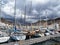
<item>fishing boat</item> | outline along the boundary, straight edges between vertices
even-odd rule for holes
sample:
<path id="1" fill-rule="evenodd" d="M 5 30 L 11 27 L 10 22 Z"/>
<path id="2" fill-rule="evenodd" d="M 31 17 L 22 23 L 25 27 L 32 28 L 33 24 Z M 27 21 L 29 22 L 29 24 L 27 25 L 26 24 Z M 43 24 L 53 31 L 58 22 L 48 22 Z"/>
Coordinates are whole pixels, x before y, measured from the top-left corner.
<path id="1" fill-rule="evenodd" d="M 11 36 L 8 36 L 5 32 L 1 32 L 0 30 L 0 43 L 3 43 L 9 41 L 10 37 Z"/>

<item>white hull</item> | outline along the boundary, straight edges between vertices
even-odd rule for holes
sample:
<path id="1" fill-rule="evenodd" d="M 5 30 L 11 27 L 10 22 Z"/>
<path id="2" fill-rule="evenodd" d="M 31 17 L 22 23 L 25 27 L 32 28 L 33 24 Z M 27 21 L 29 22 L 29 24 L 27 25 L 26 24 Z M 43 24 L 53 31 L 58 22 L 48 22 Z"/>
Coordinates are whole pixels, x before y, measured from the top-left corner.
<path id="1" fill-rule="evenodd" d="M 26 35 L 21 35 L 19 36 L 12 36 L 12 39 L 15 40 L 25 40 L 26 39 Z"/>
<path id="2" fill-rule="evenodd" d="M 45 35 L 43 34 L 35 34 L 35 36 L 40 36 L 41 37 Z"/>
<path id="3" fill-rule="evenodd" d="M 0 37 L 0 43 L 7 42 L 10 38 L 11 37 Z"/>
<path id="4" fill-rule="evenodd" d="M 45 33 L 46 36 L 50 35 L 50 33 Z"/>
<path id="5" fill-rule="evenodd" d="M 34 36 L 38 36 L 41 37 L 39 34 L 35 34 Z"/>

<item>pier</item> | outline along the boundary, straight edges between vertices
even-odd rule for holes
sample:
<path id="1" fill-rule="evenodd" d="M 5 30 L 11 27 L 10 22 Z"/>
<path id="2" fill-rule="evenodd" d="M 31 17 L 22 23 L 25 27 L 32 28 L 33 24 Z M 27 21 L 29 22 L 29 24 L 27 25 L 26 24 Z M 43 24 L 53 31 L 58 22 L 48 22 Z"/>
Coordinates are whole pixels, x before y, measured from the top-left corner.
<path id="1" fill-rule="evenodd" d="M 55 35 L 51 35 L 42 37 L 31 39 L 23 41 L 23 44 L 21 45 L 31 45 L 32 44 L 41 42 L 51 39 L 51 38 L 60 37 L 60 34 L 53 34 Z"/>
<path id="2" fill-rule="evenodd" d="M 32 45 L 32 44 L 41 42 L 51 39 L 56 37 L 60 37 L 60 33 L 58 34 L 57 34 L 46 36 L 41 37 L 37 38 L 27 39 L 29 40 L 18 41 L 17 43 L 20 45 Z M 1 45 L 13 45 L 17 42 L 9 42 L 11 43 L 0 44 Z"/>

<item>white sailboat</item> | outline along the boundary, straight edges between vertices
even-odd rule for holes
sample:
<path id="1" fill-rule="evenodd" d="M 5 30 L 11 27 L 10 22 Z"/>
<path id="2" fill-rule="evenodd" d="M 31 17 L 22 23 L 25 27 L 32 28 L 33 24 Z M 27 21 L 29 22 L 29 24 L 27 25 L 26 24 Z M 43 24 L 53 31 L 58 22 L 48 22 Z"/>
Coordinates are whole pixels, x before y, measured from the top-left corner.
<path id="1" fill-rule="evenodd" d="M 0 43 L 2 43 L 6 42 L 10 39 L 10 35 L 9 37 L 6 33 L 0 31 Z"/>
<path id="2" fill-rule="evenodd" d="M 5 32 L 0 31 L 0 43 L 2 43 L 8 41 L 10 39 L 10 35 L 9 37 Z M 1 10 L 2 2 L 1 4 L 2 0 L 1 0 L 0 3 L 0 29 L 1 31 L 3 27 L 4 29 L 5 24 L 1 22 Z"/>
<path id="3" fill-rule="evenodd" d="M 26 35 L 23 34 L 24 32 L 21 33 L 21 31 L 18 31 L 16 28 L 16 19 L 15 17 L 15 22 L 14 31 L 15 32 L 11 33 L 11 38 L 14 40 L 19 40 L 17 41 L 21 40 L 25 40 L 26 39 Z M 16 18 L 16 0 L 15 1 L 15 6 L 14 11 L 14 15 Z"/>
<path id="4" fill-rule="evenodd" d="M 26 39 L 26 35 L 22 34 L 18 34 L 16 33 L 15 35 L 15 32 L 12 36 L 13 41 L 14 40 L 19 40 L 17 41 L 21 40 L 25 40 Z"/>
<path id="5" fill-rule="evenodd" d="M 25 40 L 26 39 L 26 35 L 23 35 L 27 33 L 28 32 L 24 32 L 20 30 L 15 29 L 15 31 L 11 33 L 11 37 L 13 40 L 17 40 L 17 41 L 21 40 Z"/>
<path id="6" fill-rule="evenodd" d="M 37 33 L 34 35 L 40 37 L 44 36 L 44 33 L 42 33 L 46 31 L 44 30 L 43 29 L 42 23 L 41 20 L 42 22 L 41 15 L 39 12 L 40 16 L 40 18 L 39 29 L 40 30 L 39 33 Z"/>

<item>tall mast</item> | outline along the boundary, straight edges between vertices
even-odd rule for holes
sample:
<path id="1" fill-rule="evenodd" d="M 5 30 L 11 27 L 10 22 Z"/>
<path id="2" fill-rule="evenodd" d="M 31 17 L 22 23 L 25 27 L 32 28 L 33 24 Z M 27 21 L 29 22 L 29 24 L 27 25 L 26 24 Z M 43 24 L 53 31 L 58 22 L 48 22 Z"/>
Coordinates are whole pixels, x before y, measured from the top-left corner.
<path id="1" fill-rule="evenodd" d="M 22 26 L 22 22 L 21 24 L 19 19 L 19 26 L 20 30 Z M 22 11 L 20 15 L 21 15 L 21 21 L 22 19 Z"/>
<path id="2" fill-rule="evenodd" d="M 39 12 L 40 18 L 40 25 L 38 26 L 41 26 L 41 14 Z"/>
<path id="3" fill-rule="evenodd" d="M 16 28 L 16 0 L 15 0 L 14 11 L 14 25 Z"/>
<path id="4" fill-rule="evenodd" d="M 26 21 L 26 0 L 25 2 L 25 12 L 24 17 L 24 21 Z M 25 24 L 26 28 L 27 28 L 26 22 Z"/>
<path id="5" fill-rule="evenodd" d="M 46 12 L 46 28 L 48 28 L 48 23 L 47 20 L 48 22 L 47 17 L 47 10 Z"/>
<path id="6" fill-rule="evenodd" d="M 57 30 L 57 28 L 56 23 L 54 18 L 54 24 L 55 28 L 54 26 L 55 30 Z"/>
<path id="7" fill-rule="evenodd" d="M 0 0 L 0 23 L 1 21 L 1 9 L 2 3 L 1 5 L 2 0 Z"/>
<path id="8" fill-rule="evenodd" d="M 30 10 L 32 11 L 32 0 L 31 2 L 31 6 Z M 31 29 L 32 27 L 32 22 L 31 24 Z M 31 14 L 32 16 L 32 13 Z M 32 30 L 33 30 L 33 29 L 32 28 Z"/>

